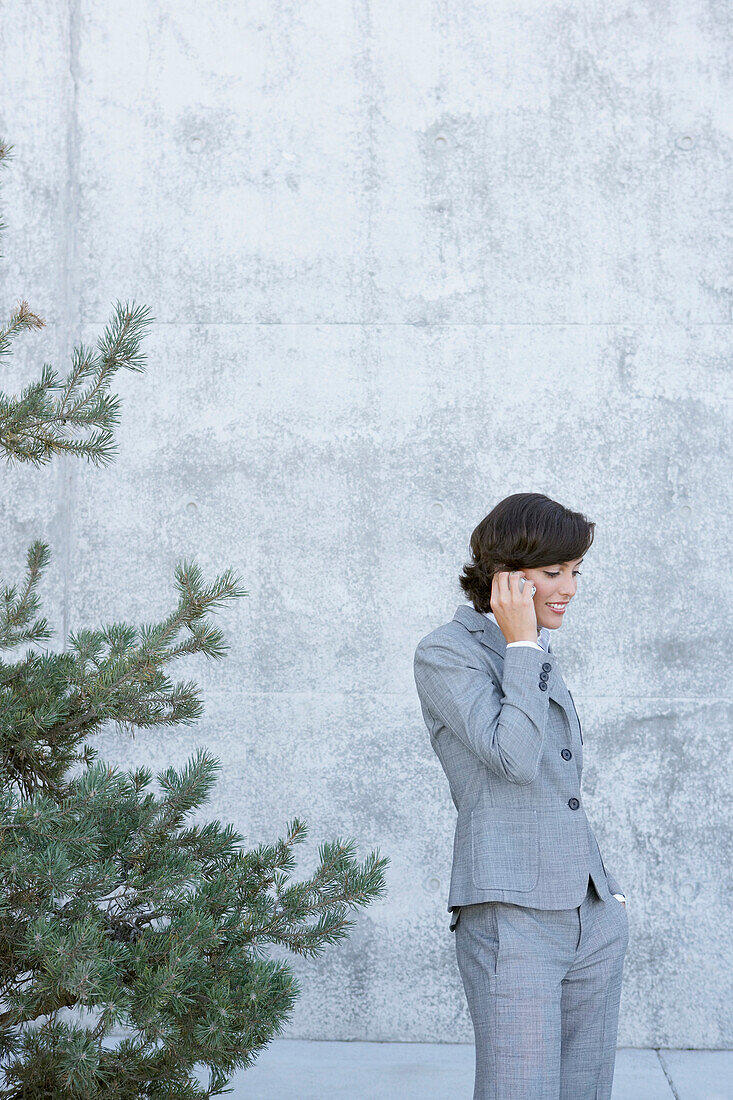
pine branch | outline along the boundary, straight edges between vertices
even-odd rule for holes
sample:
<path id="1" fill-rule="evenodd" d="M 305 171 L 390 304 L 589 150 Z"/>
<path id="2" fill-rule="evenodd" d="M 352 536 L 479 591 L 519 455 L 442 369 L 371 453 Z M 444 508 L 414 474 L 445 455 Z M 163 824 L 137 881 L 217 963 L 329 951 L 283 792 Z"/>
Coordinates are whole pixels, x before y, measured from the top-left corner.
<path id="1" fill-rule="evenodd" d="M 48 545 L 36 540 L 30 547 L 27 553 L 27 573 L 23 589 L 19 596 L 15 587 L 5 587 L 0 594 L 0 649 L 12 648 L 23 642 L 34 642 L 52 636 L 45 618 L 37 620 L 30 627 L 26 626 L 39 609 L 39 602 L 36 591 L 41 574 L 51 560 Z M 2 686 L 7 686 L 9 680 L 5 679 Z"/>
<path id="2" fill-rule="evenodd" d="M 13 146 L 7 143 L 4 139 L 0 137 L 0 169 L 4 168 L 7 161 L 13 159 L 13 155 L 12 152 Z M 4 222 L 0 221 L 0 240 L 3 231 L 8 227 Z M 0 252 L 0 256 L 2 256 L 2 252 Z"/>
<path id="3" fill-rule="evenodd" d="M 12 666 L 0 663 L 0 786 L 14 781 L 27 794 L 38 787 L 63 793 L 63 774 L 90 751 L 83 741 L 110 720 L 129 730 L 194 723 L 203 712 L 198 686 L 191 681 L 173 683 L 164 673 L 164 667 L 183 656 L 198 652 L 218 661 L 228 650 L 221 631 L 213 628 L 207 617 L 214 607 L 248 594 L 231 568 L 206 585 L 197 564 L 185 561 L 175 567 L 174 583 L 179 595 L 177 608 L 161 622 L 134 627 L 117 622 L 97 630 L 70 632 L 66 654 L 28 652 L 24 660 Z M 48 547 L 38 542 L 29 549 L 27 575 L 21 592 L 7 586 L 0 600 L 0 639 L 7 647 L 49 633 L 44 619 L 30 622 L 38 607 L 35 589 L 41 572 L 48 561 Z"/>
<path id="4" fill-rule="evenodd" d="M 63 383 L 49 364 L 44 364 L 39 381 L 31 383 L 15 398 L 0 392 L 0 449 L 7 461 L 28 462 L 36 466 L 44 464 L 55 454 L 67 453 L 85 457 L 96 465 L 109 464 L 115 455 L 113 430 L 119 421 L 120 401 L 107 393 L 111 380 L 120 368 L 143 373 L 146 357 L 141 351 L 142 340 L 153 320 L 147 307 L 117 301 L 114 306 L 114 316 L 97 342 L 97 352 L 81 344 L 73 349 L 72 368 Z M 41 327 L 43 323 L 23 301 L 6 327 L 0 330 L 0 354 L 9 352 L 11 339 L 21 331 Z"/>
<path id="5" fill-rule="evenodd" d="M 45 327 L 45 321 L 36 314 L 31 311 L 27 301 L 21 300 L 18 306 L 5 327 L 0 327 L 0 356 L 10 353 L 12 340 L 22 331 L 33 331 Z"/>

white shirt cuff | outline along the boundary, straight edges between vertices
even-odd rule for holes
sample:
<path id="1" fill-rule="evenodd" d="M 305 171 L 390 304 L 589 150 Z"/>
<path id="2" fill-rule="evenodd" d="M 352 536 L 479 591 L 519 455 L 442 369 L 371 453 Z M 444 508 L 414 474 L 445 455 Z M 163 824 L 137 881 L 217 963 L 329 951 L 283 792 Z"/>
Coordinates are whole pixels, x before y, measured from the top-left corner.
<path id="1" fill-rule="evenodd" d="M 540 650 L 544 652 L 543 647 L 538 644 L 528 640 L 520 640 L 508 643 L 507 644 L 507 648 L 514 646 L 528 646 L 533 647 Z"/>

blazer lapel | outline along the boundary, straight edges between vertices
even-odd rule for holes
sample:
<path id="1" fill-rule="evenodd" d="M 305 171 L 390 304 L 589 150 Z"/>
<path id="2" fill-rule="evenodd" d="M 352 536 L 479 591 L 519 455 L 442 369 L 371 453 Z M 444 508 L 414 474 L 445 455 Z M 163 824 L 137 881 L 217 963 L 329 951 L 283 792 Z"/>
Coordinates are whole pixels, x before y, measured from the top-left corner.
<path id="1" fill-rule="evenodd" d="M 504 660 L 507 644 L 501 629 L 489 618 L 469 605 L 460 605 L 457 609 L 454 617 L 471 631 L 480 635 L 481 642 Z M 551 643 L 548 643 L 548 656 L 552 656 L 552 669 L 549 676 L 548 687 L 549 696 L 567 712 L 571 730 L 572 724 L 569 719 L 574 713 L 573 703 L 557 666 L 557 658 L 552 649 Z"/>

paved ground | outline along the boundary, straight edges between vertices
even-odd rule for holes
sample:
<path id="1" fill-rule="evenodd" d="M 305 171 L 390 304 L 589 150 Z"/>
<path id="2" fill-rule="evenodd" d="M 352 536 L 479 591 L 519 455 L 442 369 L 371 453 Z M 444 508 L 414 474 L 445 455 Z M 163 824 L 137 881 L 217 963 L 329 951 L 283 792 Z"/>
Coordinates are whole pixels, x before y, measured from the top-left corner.
<path id="1" fill-rule="evenodd" d="M 474 1054 L 473 1045 L 305 1041 L 278 1039 L 262 1052 L 254 1068 L 235 1077 L 230 1100 L 389 1100 L 472 1100 Z M 733 1100 L 733 1051 L 638 1050 L 625 1048 L 618 1051 L 612 1100 Z"/>

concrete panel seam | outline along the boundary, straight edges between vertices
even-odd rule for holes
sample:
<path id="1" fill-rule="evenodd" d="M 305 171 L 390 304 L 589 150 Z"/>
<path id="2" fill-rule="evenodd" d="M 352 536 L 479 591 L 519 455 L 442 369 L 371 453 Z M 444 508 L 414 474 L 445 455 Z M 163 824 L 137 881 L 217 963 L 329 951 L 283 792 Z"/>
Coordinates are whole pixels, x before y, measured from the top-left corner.
<path id="1" fill-rule="evenodd" d="M 681 1100 L 681 1098 L 675 1087 L 671 1074 L 666 1064 L 659 1048 L 655 1048 L 655 1052 L 657 1056 L 672 1094 L 675 1100 Z"/>

